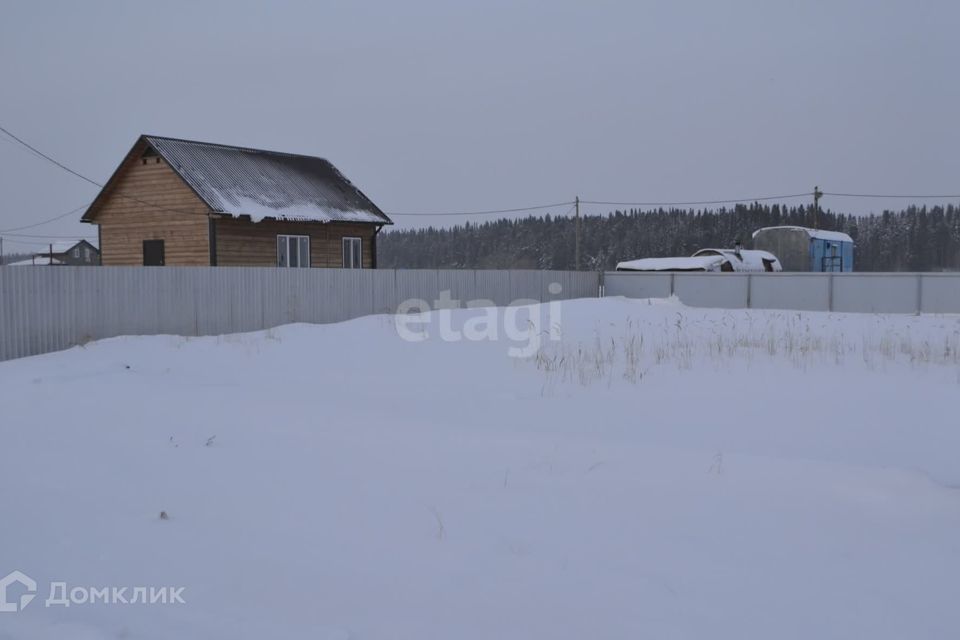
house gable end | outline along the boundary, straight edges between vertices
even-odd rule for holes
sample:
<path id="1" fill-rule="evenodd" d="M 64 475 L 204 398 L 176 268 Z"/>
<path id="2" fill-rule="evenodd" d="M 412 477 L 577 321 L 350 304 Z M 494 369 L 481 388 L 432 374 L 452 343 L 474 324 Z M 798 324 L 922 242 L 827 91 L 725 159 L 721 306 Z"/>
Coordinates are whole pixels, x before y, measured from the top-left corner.
<path id="1" fill-rule="evenodd" d="M 140 136 L 93 201 L 81 217 L 81 222 L 98 224 L 97 220 L 105 210 L 117 209 L 119 204 L 128 209 L 151 210 L 160 213 L 184 214 L 209 213 L 209 206 L 174 167 L 153 148 L 146 136 Z M 131 175 L 141 166 L 154 169 L 157 174 L 158 165 L 164 167 L 172 176 L 176 176 L 180 189 L 168 180 L 159 190 L 160 184 L 150 184 L 148 180 L 131 179 Z M 177 202 L 170 202 L 171 191 L 176 197 Z M 195 199 L 188 207 L 183 207 L 184 203 Z"/>
<path id="2" fill-rule="evenodd" d="M 165 264 L 173 266 L 206 266 L 210 264 L 209 207 L 185 182 L 179 173 L 159 155 L 144 154 L 148 141 L 138 141 L 89 210 L 85 220 L 98 225 L 100 261 L 103 266 L 144 264 L 144 243 L 163 241 L 165 248 Z"/>

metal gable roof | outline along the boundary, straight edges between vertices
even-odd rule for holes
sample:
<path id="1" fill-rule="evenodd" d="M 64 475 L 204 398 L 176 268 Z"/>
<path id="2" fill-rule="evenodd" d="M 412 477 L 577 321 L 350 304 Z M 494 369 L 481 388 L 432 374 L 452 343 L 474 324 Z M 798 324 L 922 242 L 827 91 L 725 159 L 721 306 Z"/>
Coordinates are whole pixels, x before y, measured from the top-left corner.
<path id="1" fill-rule="evenodd" d="M 322 158 L 147 135 L 143 137 L 182 178 L 213 211 L 236 217 L 246 215 L 256 222 L 268 217 L 279 220 L 392 224 L 390 219 L 328 161 Z"/>

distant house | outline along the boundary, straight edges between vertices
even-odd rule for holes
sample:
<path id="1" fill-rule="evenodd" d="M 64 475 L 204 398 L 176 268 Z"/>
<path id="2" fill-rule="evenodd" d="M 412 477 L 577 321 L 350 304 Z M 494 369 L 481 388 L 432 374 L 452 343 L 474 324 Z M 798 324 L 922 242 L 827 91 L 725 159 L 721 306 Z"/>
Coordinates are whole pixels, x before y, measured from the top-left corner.
<path id="1" fill-rule="evenodd" d="M 755 248 L 775 253 L 781 260 L 787 271 L 827 272 L 853 272 L 854 258 L 854 242 L 850 236 L 840 232 L 819 230 L 796 226 L 763 227 L 753 233 L 753 244 Z"/>
<path id="2" fill-rule="evenodd" d="M 765 251 L 738 249 L 703 249 L 688 257 L 649 258 L 620 262 L 615 268 L 619 271 L 687 272 L 770 272 L 783 270 L 776 256 Z"/>
<path id="3" fill-rule="evenodd" d="M 86 240 L 78 241 L 63 241 L 50 244 L 46 249 L 36 253 L 29 259 L 12 263 L 8 266 L 23 266 L 27 265 L 36 266 L 62 265 L 73 266 L 94 266 L 99 264 L 99 250 Z"/>
<path id="4" fill-rule="evenodd" d="M 81 219 L 98 226 L 102 265 L 178 265 L 376 268 L 376 233 L 393 222 L 329 162 L 322 158 L 145 135 L 139 138 Z"/>

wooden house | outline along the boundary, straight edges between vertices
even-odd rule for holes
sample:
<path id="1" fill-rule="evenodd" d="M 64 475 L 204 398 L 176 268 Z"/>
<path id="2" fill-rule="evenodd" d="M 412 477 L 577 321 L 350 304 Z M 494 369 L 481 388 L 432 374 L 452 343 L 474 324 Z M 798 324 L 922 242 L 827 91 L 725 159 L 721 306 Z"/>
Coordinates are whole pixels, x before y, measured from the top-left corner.
<path id="1" fill-rule="evenodd" d="M 83 216 L 81 221 L 97 225 L 102 265 L 268 266 L 293 267 L 376 268 L 376 233 L 393 222 L 329 162 L 323 158 L 145 135 L 139 138 Z"/>
<path id="2" fill-rule="evenodd" d="M 99 264 L 99 250 L 86 240 L 76 241 L 72 240 L 55 242 L 48 245 L 46 249 L 39 251 L 32 256 L 30 263 L 38 265 L 95 266 Z"/>

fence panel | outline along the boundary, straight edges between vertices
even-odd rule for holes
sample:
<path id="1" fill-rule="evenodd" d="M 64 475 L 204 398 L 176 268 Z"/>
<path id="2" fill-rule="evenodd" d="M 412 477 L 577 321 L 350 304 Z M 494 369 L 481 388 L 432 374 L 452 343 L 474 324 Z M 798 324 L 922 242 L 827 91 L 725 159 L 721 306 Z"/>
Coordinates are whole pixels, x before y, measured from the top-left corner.
<path id="1" fill-rule="evenodd" d="M 682 303 L 696 307 L 743 308 L 749 307 L 749 276 L 741 274 L 707 274 L 675 273 L 674 278 L 674 291 Z"/>
<path id="2" fill-rule="evenodd" d="M 154 334 L 163 332 L 181 335 L 198 335 L 198 306 L 206 303 L 195 295 L 191 271 L 183 268 L 173 268 L 168 277 L 161 277 L 155 274 L 157 311 L 155 318 L 156 324 L 153 328 Z M 239 331 L 248 331 L 258 327 L 262 321 L 262 313 L 258 308 L 256 317 L 252 318 L 242 315 L 238 318 L 237 326 Z M 93 269 L 77 269 L 78 274 L 88 283 L 90 289 L 98 287 L 96 274 Z M 109 304 L 105 292 L 95 300 L 101 307 Z M 97 331 L 96 325 L 91 321 L 90 332 Z M 95 302 L 92 298 L 89 305 L 92 313 Z M 259 287 L 250 287 L 251 294 L 255 288 L 259 293 Z M 143 274 L 145 280 L 152 274 Z M 146 329 L 142 333 L 149 333 Z"/>
<path id="3" fill-rule="evenodd" d="M 439 279 L 437 270 L 396 270 L 396 293 L 398 305 L 408 300 L 425 300 L 431 308 L 440 295 Z"/>
<path id="4" fill-rule="evenodd" d="M 540 301 L 544 302 L 556 299 L 595 298 L 599 296 L 599 274 L 595 272 L 577 271 L 541 271 L 541 280 Z"/>
<path id="5" fill-rule="evenodd" d="M 492 301 L 495 306 L 507 306 L 512 300 L 510 296 L 510 272 L 505 270 L 479 270 L 475 272 L 476 278 L 478 296 L 478 300 L 487 300 Z"/>
<path id="6" fill-rule="evenodd" d="M 480 297 L 476 285 L 476 271 L 472 270 L 440 270 L 437 275 L 439 291 L 448 291 L 453 301 L 458 301 L 455 306 L 464 306 L 469 302 L 475 300 Z"/>
<path id="7" fill-rule="evenodd" d="M 509 299 L 511 303 L 530 303 L 533 301 L 540 302 L 542 297 L 542 277 L 540 271 L 518 271 L 509 271 Z"/>
<path id="8" fill-rule="evenodd" d="M 215 335 L 227 332 L 226 327 L 233 326 L 233 318 L 236 308 L 232 297 L 232 290 L 238 284 L 242 284 L 246 274 L 229 274 L 234 277 L 222 277 L 220 270 L 208 270 L 192 274 L 194 280 L 193 284 L 196 325 L 195 335 Z M 163 279 L 163 275 L 158 273 L 155 267 L 150 274 L 151 285 Z M 161 326 L 155 333 L 166 333 Z"/>
<path id="9" fill-rule="evenodd" d="M 604 296 L 624 296 L 630 298 L 668 298 L 673 292 L 673 274 L 667 273 L 651 273 L 607 272 L 604 276 Z"/>
<path id="10" fill-rule="evenodd" d="M 923 274 L 921 278 L 921 313 L 960 313 L 960 274 Z"/>
<path id="11" fill-rule="evenodd" d="M 750 307 L 754 308 L 767 309 L 781 309 L 819 311 L 825 311 L 830 309 L 831 287 L 830 278 L 817 274 L 795 273 L 766 274 L 751 275 Z"/>
<path id="12" fill-rule="evenodd" d="M 917 313 L 919 309 L 919 279 L 917 274 L 833 274 L 833 310 L 840 312 L 902 313 Z"/>
<path id="13" fill-rule="evenodd" d="M 399 303 L 397 296 L 397 271 L 393 270 L 375 270 L 371 272 L 372 276 L 372 289 L 373 312 L 379 314 L 394 313 Z"/>

